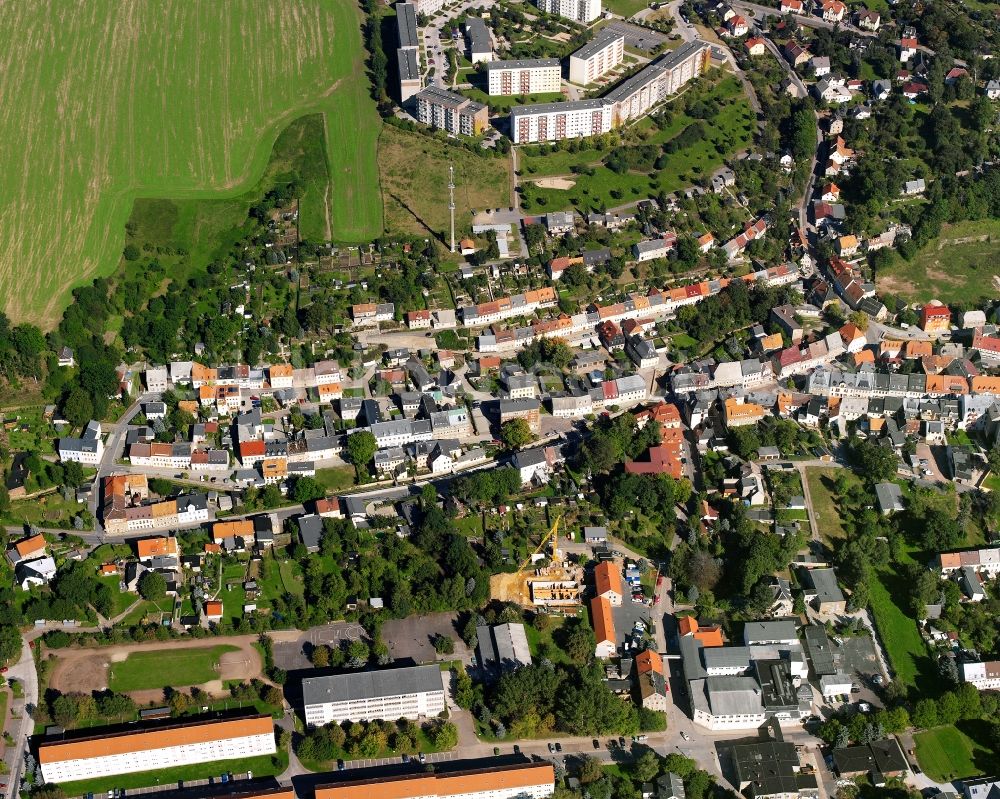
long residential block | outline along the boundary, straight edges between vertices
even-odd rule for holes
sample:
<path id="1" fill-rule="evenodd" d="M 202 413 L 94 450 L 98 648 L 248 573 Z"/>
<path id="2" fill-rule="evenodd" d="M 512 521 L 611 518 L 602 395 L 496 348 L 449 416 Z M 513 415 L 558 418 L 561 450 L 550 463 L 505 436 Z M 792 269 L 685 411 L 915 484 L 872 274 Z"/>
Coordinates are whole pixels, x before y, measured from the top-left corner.
<path id="1" fill-rule="evenodd" d="M 317 726 L 346 721 L 364 721 L 376 719 L 395 720 L 401 718 L 413 719 L 434 717 L 445 709 L 445 694 L 440 669 L 435 665 L 421 666 L 305 678 L 302 683 L 302 688 L 305 719 L 308 725 Z"/>
<path id="2" fill-rule="evenodd" d="M 696 39 L 663 56 L 617 86 L 601 98 L 557 103 L 512 107 L 510 119 L 510 136 L 515 145 L 598 135 L 645 115 L 707 69 L 710 59 L 710 45 Z"/>
<path id="3" fill-rule="evenodd" d="M 238 759 L 276 754 L 273 720 L 268 714 L 245 717 L 162 725 L 103 734 L 91 734 L 84 737 L 43 742 L 38 749 L 38 760 L 45 783 L 57 783 L 105 777 L 140 771 L 150 771 L 194 764 Z"/>
<path id="4" fill-rule="evenodd" d="M 375 776 L 349 780 L 330 785 L 319 785 L 315 791 L 315 799 L 354 799 L 360 795 L 372 799 L 427 799 L 439 797 L 453 799 L 543 799 L 554 793 L 554 768 L 550 762 L 492 766 L 484 768 L 450 770 L 446 772 L 418 773 L 387 776 Z"/>

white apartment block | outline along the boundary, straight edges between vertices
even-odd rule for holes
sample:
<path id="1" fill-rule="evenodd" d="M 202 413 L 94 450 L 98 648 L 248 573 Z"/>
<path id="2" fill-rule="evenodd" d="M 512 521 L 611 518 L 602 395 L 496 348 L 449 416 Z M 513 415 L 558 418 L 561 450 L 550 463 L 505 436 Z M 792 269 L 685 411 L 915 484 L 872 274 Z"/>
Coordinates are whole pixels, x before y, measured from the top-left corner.
<path id="1" fill-rule="evenodd" d="M 609 132 L 613 127 L 612 107 L 601 100 L 591 99 L 587 100 L 520 106 L 511 109 L 511 139 L 516 144 L 533 143 L 599 135 Z"/>
<path id="2" fill-rule="evenodd" d="M 488 92 L 490 96 L 504 96 L 541 93 L 556 93 L 560 91 L 561 67 L 558 58 L 494 61 L 487 64 Z"/>
<path id="3" fill-rule="evenodd" d="M 436 14 L 444 8 L 445 4 L 445 0 L 413 0 L 413 4 L 418 15 L 421 14 L 429 16 Z"/>
<path id="4" fill-rule="evenodd" d="M 201 763 L 222 761 L 276 754 L 273 721 L 270 716 L 253 716 L 180 724 L 167 724 L 145 729 L 46 742 L 39 745 L 38 760 L 45 783 L 56 783 L 99 778 L 141 771 L 151 771 Z"/>
<path id="5" fill-rule="evenodd" d="M 554 769 L 552 763 L 544 762 L 486 767 L 384 777 L 370 777 L 316 787 L 315 799 L 352 799 L 369 794 L 390 795 L 399 799 L 544 799 L 554 794 Z"/>
<path id="6" fill-rule="evenodd" d="M 570 19 L 580 23 L 589 23 L 600 17 L 602 10 L 601 0 L 538 0 L 537 5 L 541 11 Z"/>
<path id="7" fill-rule="evenodd" d="M 440 670 L 436 665 L 421 666 L 305 678 L 302 683 L 303 700 L 306 722 L 310 727 L 346 721 L 365 721 L 377 719 L 395 720 L 401 718 L 415 719 L 435 717 L 445 709 L 445 693 Z"/>
<path id="8" fill-rule="evenodd" d="M 602 31 L 592 40 L 569 56 L 569 81 L 581 85 L 590 84 L 620 64 L 624 57 L 624 35 L 616 32 Z"/>
<path id="9" fill-rule="evenodd" d="M 1000 661 L 962 663 L 961 668 L 963 681 L 972 684 L 979 690 L 1000 690 Z"/>
<path id="10" fill-rule="evenodd" d="M 694 40 L 663 56 L 617 86 L 601 99 L 614 106 L 614 126 L 645 115 L 655 106 L 681 89 L 687 82 L 701 74 L 707 66 L 710 56 L 710 46 L 705 42 Z"/>

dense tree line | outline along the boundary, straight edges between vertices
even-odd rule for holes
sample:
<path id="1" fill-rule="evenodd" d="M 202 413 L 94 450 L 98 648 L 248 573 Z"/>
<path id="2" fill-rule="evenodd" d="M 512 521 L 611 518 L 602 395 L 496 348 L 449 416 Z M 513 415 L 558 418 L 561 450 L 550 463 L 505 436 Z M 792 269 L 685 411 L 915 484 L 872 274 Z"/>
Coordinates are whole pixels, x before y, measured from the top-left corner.
<path id="1" fill-rule="evenodd" d="M 772 308 L 790 301 L 795 297 L 794 289 L 787 286 L 747 286 L 743 280 L 735 280 L 717 294 L 706 298 L 696 305 L 684 306 L 677 311 L 676 323 L 680 329 L 699 341 L 704 342 L 717 340 L 739 329 L 766 322 Z"/>

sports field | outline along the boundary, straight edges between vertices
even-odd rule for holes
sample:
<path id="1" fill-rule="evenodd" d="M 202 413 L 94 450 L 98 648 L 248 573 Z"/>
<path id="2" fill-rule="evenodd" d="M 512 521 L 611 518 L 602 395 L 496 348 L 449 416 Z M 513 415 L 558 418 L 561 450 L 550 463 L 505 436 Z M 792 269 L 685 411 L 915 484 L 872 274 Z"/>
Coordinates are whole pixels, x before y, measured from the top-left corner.
<path id="1" fill-rule="evenodd" d="M 322 217 L 333 241 L 359 241 L 378 235 L 383 228 L 375 145 L 381 125 L 364 74 L 360 11 L 352 0 L 285 0 L 279 3 L 250 0 L 195 4 L 186 0 L 94 0 L 84 3 L 43 0 L 31 3 L 0 3 L 0 171 L 0 283 L 4 309 L 15 320 L 30 319 L 50 326 L 57 319 L 71 288 L 117 267 L 132 203 L 138 197 L 192 198 L 238 196 L 260 177 L 278 133 L 299 115 L 323 111 L 331 179 Z"/>
<path id="2" fill-rule="evenodd" d="M 238 651 L 237 647 L 225 645 L 203 648 L 148 651 L 131 653 L 124 661 L 113 663 L 109 666 L 108 686 L 111 691 L 125 692 L 172 687 L 176 688 L 203 684 L 219 679 L 218 665 L 220 657 L 226 653 Z"/>

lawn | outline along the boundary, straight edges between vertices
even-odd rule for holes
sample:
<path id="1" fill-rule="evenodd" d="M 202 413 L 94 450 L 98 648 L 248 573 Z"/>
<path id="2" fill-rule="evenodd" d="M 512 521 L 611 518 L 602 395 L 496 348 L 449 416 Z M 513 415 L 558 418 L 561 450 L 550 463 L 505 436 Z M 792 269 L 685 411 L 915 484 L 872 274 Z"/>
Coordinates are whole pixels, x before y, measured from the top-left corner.
<path id="1" fill-rule="evenodd" d="M 914 734 L 916 758 L 922 770 L 933 780 L 941 783 L 994 772 L 1000 769 L 1000 757 L 984 743 L 989 741 L 989 721 L 959 722 L 959 726 L 947 725 Z"/>
<path id="2" fill-rule="evenodd" d="M 832 539 L 841 539 L 847 537 L 843 526 L 834 495 L 834 481 L 841 470 L 830 467 L 808 467 L 806 471 L 807 479 L 813 510 L 820 535 L 829 543 Z"/>
<path id="3" fill-rule="evenodd" d="M 1000 219 L 963 222 L 944 226 L 940 237 L 926 245 L 909 263 L 896 254 L 892 267 L 878 271 L 877 281 L 878 291 L 896 294 L 908 300 L 925 301 L 936 298 L 944 302 L 964 302 L 974 306 L 983 297 L 995 298 L 1000 277 L 1000 260 L 995 257 L 1000 237 Z"/>
<path id="4" fill-rule="evenodd" d="M 919 677 L 921 686 L 931 686 L 939 683 L 936 666 L 929 655 L 926 645 L 921 637 L 915 621 L 900 603 L 907 595 L 909 587 L 905 578 L 893 570 L 883 568 L 875 571 L 875 579 L 870 581 L 870 607 L 874 617 L 875 625 L 897 680 L 906 687 L 916 687 Z"/>
<path id="5" fill-rule="evenodd" d="M 355 3 L 294 0 L 278 4 L 249 0 L 220 4 L 141 0 L 126 5 L 109 0 L 80 4 L 43 0 L 39 3 L 7 5 L 0 37 L 7 59 L 1 85 L 5 100 L 0 116 L 0 168 L 9 179 L 0 203 L 0 284 L 5 287 L 3 309 L 14 319 L 54 324 L 74 287 L 117 268 L 126 224 L 136 198 L 238 197 L 260 178 L 278 133 L 299 116 L 322 111 L 326 125 L 326 150 L 332 178 L 320 212 L 310 209 L 303 221 L 316 226 L 320 217 L 335 241 L 365 241 L 383 230 L 375 145 L 381 125 L 365 79 L 360 10 Z"/>
<path id="6" fill-rule="evenodd" d="M 124 661 L 112 664 L 109 670 L 109 690 L 123 692 L 170 687 L 179 687 L 199 685 L 218 679 L 217 664 L 221 655 L 227 652 L 238 651 L 235 646 L 219 645 L 204 648 L 148 651 L 131 653 Z"/>
<path id="7" fill-rule="evenodd" d="M 101 795 L 114 788 L 132 789 L 154 786 L 165 786 L 182 781 L 189 781 L 214 777 L 218 778 L 224 771 L 243 778 L 249 772 L 253 772 L 254 778 L 278 775 L 287 768 L 287 753 L 279 751 L 277 755 L 211 762 L 174 768 L 145 771 L 132 771 L 121 775 L 64 783 L 60 786 L 67 796 L 82 796 L 88 794 Z"/>
<path id="8" fill-rule="evenodd" d="M 649 4 L 644 0 L 605 0 L 603 7 L 607 10 L 627 18 L 633 15 L 642 9 L 647 8 Z"/>
<path id="9" fill-rule="evenodd" d="M 569 150 L 545 151 L 549 148 L 534 148 L 520 162 L 522 204 L 528 212 L 562 209 L 570 205 L 586 210 L 616 206 L 653 196 L 661 191 L 671 193 L 686 187 L 711 174 L 733 153 L 745 148 L 751 141 L 754 127 L 753 114 L 737 80 L 727 75 L 713 84 L 688 90 L 687 101 L 692 103 L 697 96 L 720 101 L 721 106 L 714 118 L 705 120 L 706 136 L 669 155 L 661 169 L 614 172 L 601 162 L 612 150 L 600 151 L 594 148 L 582 148 L 574 153 Z M 627 131 L 626 147 L 634 145 L 664 145 L 698 120 L 684 114 L 675 114 L 661 129 L 650 119 L 643 119 Z M 567 175 L 573 168 L 590 167 L 594 174 L 569 174 L 573 186 L 565 188 L 540 187 L 536 182 L 546 176 Z"/>
<path id="10" fill-rule="evenodd" d="M 439 237 L 442 242 L 446 240 L 449 226 L 448 197 L 449 165 L 455 168 L 456 234 L 460 236 L 471 232 L 471 211 L 511 205 L 511 187 L 510 164 L 508 157 L 480 157 L 465 149 L 420 133 L 413 132 L 386 125 L 379 139 L 379 162 L 386 229 Z"/>
<path id="11" fill-rule="evenodd" d="M 349 488 L 354 485 L 355 471 L 352 467 L 332 467 L 334 468 L 316 469 L 315 479 L 329 492 L 337 492 Z"/>

